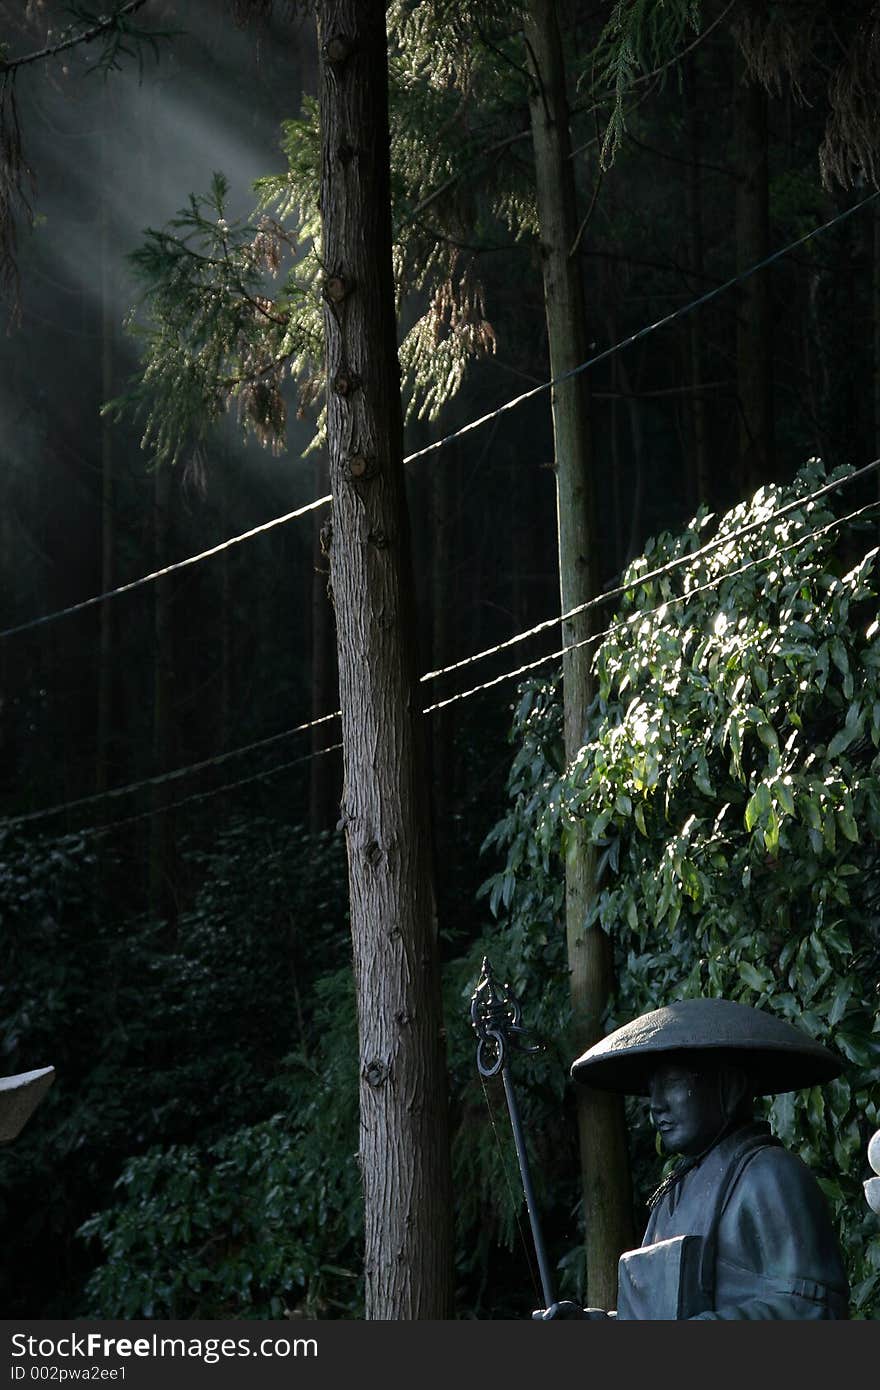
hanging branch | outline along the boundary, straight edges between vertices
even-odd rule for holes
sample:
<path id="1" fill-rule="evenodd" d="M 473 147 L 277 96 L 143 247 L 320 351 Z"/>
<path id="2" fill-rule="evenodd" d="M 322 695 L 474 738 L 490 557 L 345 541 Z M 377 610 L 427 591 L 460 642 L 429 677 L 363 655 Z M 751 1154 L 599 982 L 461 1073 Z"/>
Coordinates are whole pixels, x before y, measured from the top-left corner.
<path id="1" fill-rule="evenodd" d="M 22 67 L 44 59 L 51 58 L 80 44 L 92 42 L 103 35 L 114 33 L 120 34 L 128 33 L 137 38 L 153 42 L 156 36 L 145 31 L 132 31 L 126 23 L 127 18 L 145 5 L 149 0 L 128 0 L 109 16 L 97 17 L 78 7 L 75 12 L 84 20 L 94 18 L 95 22 L 90 27 L 55 44 L 12 60 L 0 59 L 0 73 L 5 77 Z M 121 46 L 117 42 L 113 46 L 114 50 Z"/>
<path id="2" fill-rule="evenodd" d="M 13 84 L 19 69 L 56 56 L 75 47 L 102 39 L 103 45 L 93 70 L 106 73 L 119 69 L 121 56 L 134 57 L 142 71 L 142 45 L 149 44 L 158 59 L 157 40 L 172 37 L 178 30 L 145 30 L 131 23 L 131 18 L 149 0 L 127 0 L 108 15 L 100 15 L 77 3 L 70 6 L 71 14 L 84 26 L 76 32 L 64 31 L 66 37 L 37 51 L 7 59 L 5 45 L 0 44 L 0 293 L 10 300 L 12 323 L 20 323 L 20 286 L 16 260 L 18 216 L 32 222 L 32 207 L 24 185 L 34 186 L 34 177 L 24 158 Z"/>
<path id="3" fill-rule="evenodd" d="M 23 210 L 28 220 L 32 218 L 31 204 L 25 189 L 26 181 L 33 189 L 33 176 L 23 159 L 20 128 L 12 82 L 0 76 L 0 292 L 11 300 L 13 322 L 17 325 L 20 320 L 20 290 L 16 256 L 17 242 L 16 209 Z"/>

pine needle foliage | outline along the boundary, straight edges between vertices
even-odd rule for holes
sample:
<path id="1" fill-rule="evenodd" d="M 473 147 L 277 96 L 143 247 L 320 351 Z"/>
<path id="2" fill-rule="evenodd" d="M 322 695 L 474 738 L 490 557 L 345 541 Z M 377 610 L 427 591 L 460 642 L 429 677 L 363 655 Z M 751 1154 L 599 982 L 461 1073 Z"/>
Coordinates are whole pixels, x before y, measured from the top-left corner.
<path id="1" fill-rule="evenodd" d="M 626 102 L 634 88 L 655 70 L 660 81 L 688 34 L 699 33 L 702 7 L 701 0 L 617 0 L 605 25 L 581 81 L 591 93 L 608 94 L 611 106 L 601 147 L 600 163 L 604 170 L 610 167 L 621 144 L 626 130 Z"/>
<path id="2" fill-rule="evenodd" d="M 226 213 L 227 183 L 216 173 L 209 194 L 196 198 L 162 231 L 150 230 L 131 260 L 144 292 L 130 323 L 143 341 L 142 371 L 127 394 L 105 407 L 114 413 L 135 407 L 145 418 L 144 445 L 159 463 L 175 462 L 190 444 L 200 444 L 233 402 L 245 427 L 274 449 L 283 447 L 287 417 L 282 385 L 291 376 L 298 384 L 297 415 L 304 419 L 323 391 L 320 221 L 317 212 L 320 187 L 319 113 L 316 100 L 306 97 L 299 117 L 283 123 L 281 142 L 286 168 L 256 181 L 257 208 L 249 222 L 232 222 Z M 481 207 L 462 171 L 473 151 L 482 151 L 499 113 L 487 114 L 475 97 L 477 68 L 461 15 L 448 29 L 433 29 L 434 5 L 394 5 L 390 13 L 390 117 L 395 239 L 393 258 L 400 316 L 414 320 L 401 341 L 400 356 L 407 416 L 433 419 L 461 386 L 469 361 L 494 352 L 495 338 L 478 269 L 480 238 L 493 219 L 491 197 Z M 323 440 L 324 411 L 318 411 L 312 448 Z M 279 285 L 281 259 L 287 252 L 294 260 Z M 441 200 L 431 196 L 447 182 L 451 187 Z M 430 199 L 430 221 L 417 210 Z"/>
<path id="3" fill-rule="evenodd" d="M 829 4 L 827 0 L 814 0 L 796 8 L 776 5 L 765 11 L 749 8 L 735 18 L 734 33 L 751 74 L 769 90 L 780 92 L 787 81 L 796 99 L 804 104 L 815 102 L 817 90 L 823 88 L 829 111 L 819 153 L 819 171 L 825 188 L 850 187 L 863 178 L 876 187 L 880 178 L 880 10 L 877 0 L 849 0 L 843 5 Z"/>
<path id="4" fill-rule="evenodd" d="M 729 22 L 724 11 L 706 25 L 701 0 L 616 0 L 580 83 L 596 95 L 608 89 L 611 108 L 600 155 L 603 168 L 613 162 L 626 128 L 628 96 L 652 75 L 662 82 L 668 72 L 677 70 L 676 55 L 686 46 L 689 35 L 707 34 L 724 20 L 746 64 L 747 74 L 778 96 L 787 85 L 796 101 L 803 104 L 827 103 L 828 115 L 819 153 L 819 170 L 825 188 L 849 187 L 862 178 L 877 186 L 880 169 L 880 10 L 877 0 L 848 0 L 844 5 L 822 0 L 767 5 L 760 0 L 743 0 L 731 5 Z"/>
<path id="5" fill-rule="evenodd" d="M 133 406 L 145 419 L 143 446 L 152 450 L 157 463 L 175 463 L 187 441 L 202 441 L 212 425 L 234 402 L 242 422 L 253 429 L 262 442 L 277 446 L 283 435 L 287 409 L 281 390 L 284 368 L 294 355 L 313 346 L 314 324 L 301 312 L 308 290 L 291 269 L 279 287 L 275 287 L 286 252 L 296 250 L 291 235 L 278 220 L 263 214 L 256 223 L 230 220 L 227 215 L 228 182 L 220 172 L 214 174 L 208 195 L 194 196 L 163 231 L 148 230 L 143 245 L 128 258 L 144 290 L 141 305 L 149 308 L 146 324 L 139 321 L 137 308 L 129 318 L 129 327 L 143 342 L 143 371 L 127 394 L 103 407 L 114 416 Z"/>
<path id="6" fill-rule="evenodd" d="M 30 225 L 33 216 L 27 185 L 33 186 L 33 176 L 24 154 L 15 96 L 15 82 L 21 70 L 69 52 L 79 46 L 98 44 L 88 73 L 101 73 L 105 78 L 122 67 L 124 59 L 134 60 L 142 77 L 145 49 L 158 61 L 160 42 L 171 38 L 181 31 L 169 28 L 144 28 L 133 18 L 147 0 L 118 0 L 109 13 L 95 11 L 71 0 L 65 8 L 71 21 L 54 36 L 53 41 L 25 54 L 11 54 L 8 42 L 0 41 L 0 290 L 11 304 L 13 324 L 20 321 L 20 287 L 16 259 L 18 222 L 23 220 Z M 36 26 L 37 16 L 28 5 L 26 15 L 15 14 L 16 31 L 29 22 Z M 0 8 L 0 22 L 9 22 L 5 5 Z"/>

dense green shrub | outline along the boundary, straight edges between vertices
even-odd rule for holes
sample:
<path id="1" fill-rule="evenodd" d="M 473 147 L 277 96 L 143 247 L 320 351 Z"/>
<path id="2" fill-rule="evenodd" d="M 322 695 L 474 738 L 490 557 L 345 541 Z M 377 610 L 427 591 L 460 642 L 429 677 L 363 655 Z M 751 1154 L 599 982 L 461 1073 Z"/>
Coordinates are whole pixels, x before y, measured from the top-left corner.
<path id="1" fill-rule="evenodd" d="M 608 1026 L 672 999 L 702 994 L 723 996 L 772 1010 L 838 1050 L 846 1064 L 843 1076 L 829 1086 L 778 1096 L 768 1112 L 776 1132 L 813 1167 L 835 1211 L 849 1263 L 855 1312 L 871 1317 L 880 1307 L 880 1239 L 861 1192 L 867 1137 L 877 1124 L 880 1069 L 880 857 L 880 645 L 876 585 L 875 523 L 832 524 L 840 503 L 805 498 L 825 477 L 813 461 L 788 489 L 765 488 L 718 520 L 713 537 L 724 543 L 705 553 L 711 519 L 702 515 L 679 537 L 663 536 L 629 568 L 619 613 L 596 656 L 597 694 L 581 752 L 571 768 L 561 767 L 559 710 L 553 686 L 526 687 L 516 714 L 511 810 L 488 839 L 506 851 L 506 865 L 487 885 L 509 942 L 525 963 L 548 951 L 558 961 L 562 951 L 560 886 L 568 826 L 581 819 L 599 850 L 599 889 L 591 915 L 614 940 L 619 988 Z M 650 579 L 650 572 L 679 557 L 685 564 L 671 573 Z M 639 1172 L 647 1166 L 644 1138 L 636 1153 Z M 772 514 L 788 502 L 797 504 L 781 518 Z"/>
<path id="2" fill-rule="evenodd" d="M 79 1311 L 83 1285 L 102 1247 L 74 1239 L 77 1228 L 105 1203 L 117 1177 L 134 1163 L 141 1203 L 149 1175 L 170 1212 L 179 1208 L 180 1189 L 165 1182 L 173 1162 L 164 1155 L 200 1153 L 209 1167 L 231 1174 L 258 1142 L 259 1128 L 279 1112 L 293 1112 L 292 1127 L 302 1126 L 322 1083 L 317 1051 L 328 1028 L 328 1005 L 318 981 L 326 977 L 338 984 L 340 1029 L 344 1031 L 354 1009 L 338 974 L 349 958 L 344 850 L 338 836 L 311 837 L 303 829 L 256 817 L 231 821 L 206 850 L 188 852 L 193 897 L 175 924 L 115 916 L 100 899 L 96 853 L 82 837 L 36 838 L 7 832 L 0 839 L 0 909 L 4 951 L 0 1040 L 7 1072 L 53 1063 L 58 1079 L 34 1120 L 1 1164 L 0 1193 L 7 1247 L 5 1305 L 10 1314 L 70 1316 Z M 128 1309 L 135 1293 L 120 1286 L 105 1306 Z M 339 1124 L 340 1174 L 355 1146 Z M 55 1272 L 39 1309 L 33 1302 L 49 1260 Z M 174 1284 L 157 1248 L 156 1287 Z M 94 1233 L 111 1229 L 98 1218 Z"/>
<path id="3" fill-rule="evenodd" d="M 360 1175 L 357 1167 L 356 1046 L 351 972 L 347 969 L 324 977 L 316 986 L 316 1047 L 287 1057 L 283 1074 L 286 1108 L 268 1120 L 235 1129 L 212 1143 L 160 1146 L 127 1161 L 115 1185 L 115 1203 L 82 1225 L 80 1235 L 100 1241 L 102 1260 L 87 1284 L 88 1309 L 94 1316 L 114 1318 L 280 1318 L 286 1314 L 343 1316 L 355 1314 L 362 1304 Z"/>

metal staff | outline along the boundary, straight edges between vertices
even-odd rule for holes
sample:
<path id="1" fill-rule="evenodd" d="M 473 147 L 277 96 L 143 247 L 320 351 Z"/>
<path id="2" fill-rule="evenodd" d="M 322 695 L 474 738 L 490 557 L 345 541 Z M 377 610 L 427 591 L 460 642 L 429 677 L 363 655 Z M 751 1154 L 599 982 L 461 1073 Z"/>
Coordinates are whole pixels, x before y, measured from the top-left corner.
<path id="1" fill-rule="evenodd" d="M 479 980 L 471 1000 L 471 1021 L 478 1039 L 476 1057 L 479 1074 L 486 1079 L 501 1074 L 509 1113 L 539 1269 L 546 1308 L 556 1301 L 538 1216 L 518 1107 L 508 1072 L 508 1047 L 528 1054 L 542 1051 L 541 1044 L 526 1044 L 528 1033 L 520 1024 L 521 1012 L 520 1006 L 507 985 L 497 986 L 488 958 L 484 956 Z"/>

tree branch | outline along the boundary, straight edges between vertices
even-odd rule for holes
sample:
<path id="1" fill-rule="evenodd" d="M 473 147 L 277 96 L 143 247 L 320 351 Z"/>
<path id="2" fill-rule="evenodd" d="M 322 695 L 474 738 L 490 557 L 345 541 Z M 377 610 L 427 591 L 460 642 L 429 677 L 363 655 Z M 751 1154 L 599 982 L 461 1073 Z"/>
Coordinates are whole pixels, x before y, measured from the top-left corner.
<path id="1" fill-rule="evenodd" d="M 88 43 L 115 28 L 119 20 L 134 13 L 145 5 L 149 0 L 128 0 L 112 14 L 91 28 L 58 43 L 15 59 L 0 62 L 0 75 L 5 76 L 26 65 L 55 56 L 82 43 Z"/>

